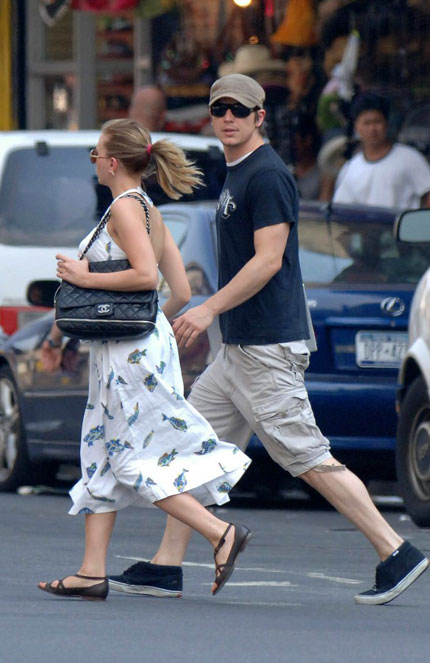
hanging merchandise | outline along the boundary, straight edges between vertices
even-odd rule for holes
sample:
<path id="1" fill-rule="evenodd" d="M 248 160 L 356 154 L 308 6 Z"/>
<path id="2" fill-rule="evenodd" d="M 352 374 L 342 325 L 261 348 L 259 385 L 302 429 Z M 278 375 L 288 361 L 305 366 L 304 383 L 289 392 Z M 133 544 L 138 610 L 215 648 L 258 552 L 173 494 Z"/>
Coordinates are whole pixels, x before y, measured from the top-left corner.
<path id="1" fill-rule="evenodd" d="M 269 48 L 261 44 L 245 44 L 238 49 L 233 60 L 226 61 L 220 64 L 217 75 L 222 76 L 234 73 L 239 73 L 251 76 L 264 72 L 281 72 L 285 74 L 285 61 L 278 59 L 272 59 Z"/>
<path id="2" fill-rule="evenodd" d="M 46 24 L 50 26 L 54 25 L 57 20 L 70 8 L 71 0 L 39 0 L 39 12 L 42 19 Z"/>
<path id="3" fill-rule="evenodd" d="M 139 4 L 139 0 L 72 0 L 72 8 L 76 10 L 96 12 L 117 12 L 136 8 Z"/>
<path id="4" fill-rule="evenodd" d="M 152 18 L 170 10 L 175 6 L 177 0 L 72 0 L 72 8 L 76 10 L 95 12 L 111 13 L 115 13 L 127 10 L 138 9 L 143 18 Z"/>
<path id="5" fill-rule="evenodd" d="M 300 47 L 309 47 L 317 44 L 317 37 L 315 28 L 316 20 L 316 15 L 313 0 L 289 0 L 283 22 L 271 37 L 272 43 Z"/>

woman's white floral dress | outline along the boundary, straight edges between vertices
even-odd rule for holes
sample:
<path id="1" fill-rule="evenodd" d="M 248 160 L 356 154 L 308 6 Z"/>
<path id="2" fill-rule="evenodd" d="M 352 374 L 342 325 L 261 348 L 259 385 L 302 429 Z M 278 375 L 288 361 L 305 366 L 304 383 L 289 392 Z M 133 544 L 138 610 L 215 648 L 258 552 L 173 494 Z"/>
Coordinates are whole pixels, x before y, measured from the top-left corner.
<path id="1" fill-rule="evenodd" d="M 250 462 L 249 458 L 235 446 L 219 440 L 210 425 L 183 397 L 183 385 L 176 343 L 170 324 L 159 309 L 154 333 L 144 338 L 128 341 L 91 342 L 89 358 L 89 393 L 82 426 L 81 453 L 82 478 L 71 490 L 73 505 L 69 513 L 73 514 L 106 512 L 121 509 L 129 505 L 148 506 L 155 501 L 183 492 L 190 492 L 203 504 L 222 504 L 229 500 L 228 493 L 241 477 Z M 90 261 L 126 258 L 125 254 L 104 229 L 87 254 Z M 81 252 L 87 242 L 87 237 L 80 245 Z"/>

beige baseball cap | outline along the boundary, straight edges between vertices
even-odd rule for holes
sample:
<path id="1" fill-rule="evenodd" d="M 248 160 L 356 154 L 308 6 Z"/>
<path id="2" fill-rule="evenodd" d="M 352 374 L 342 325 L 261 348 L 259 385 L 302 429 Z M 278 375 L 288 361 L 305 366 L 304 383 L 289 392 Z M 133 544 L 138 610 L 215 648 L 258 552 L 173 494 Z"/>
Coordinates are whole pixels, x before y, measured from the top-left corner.
<path id="1" fill-rule="evenodd" d="M 249 108 L 255 108 L 253 107 L 263 108 L 265 97 L 265 92 L 261 85 L 251 77 L 241 74 L 230 74 L 220 78 L 214 82 L 210 90 L 210 94 L 209 107 L 220 99 L 226 97 L 231 98 Z"/>

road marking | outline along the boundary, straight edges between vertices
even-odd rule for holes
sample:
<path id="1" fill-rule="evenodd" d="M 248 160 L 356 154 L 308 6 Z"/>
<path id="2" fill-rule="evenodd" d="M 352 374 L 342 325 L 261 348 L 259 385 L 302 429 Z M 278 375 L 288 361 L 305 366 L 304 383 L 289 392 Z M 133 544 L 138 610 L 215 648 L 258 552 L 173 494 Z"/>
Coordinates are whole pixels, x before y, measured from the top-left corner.
<path id="1" fill-rule="evenodd" d="M 259 586 L 278 587 L 299 587 L 299 585 L 293 584 L 288 581 L 257 581 L 241 582 L 237 582 L 229 581 L 228 584 L 229 587 L 235 586 L 238 587 L 255 587 Z M 209 584 L 208 582 L 203 584 Z"/>
<path id="2" fill-rule="evenodd" d="M 253 572 L 272 573 L 287 573 L 286 569 L 271 569 L 259 567 L 243 567 L 235 566 L 235 570 L 249 571 Z M 184 561 L 182 566 L 197 567 L 213 569 L 215 564 L 203 563 L 189 562 Z M 128 556 L 119 555 L 115 555 L 116 558 L 121 559 L 125 559 L 140 562 L 148 562 L 149 560 L 141 558 Z"/>
<path id="3" fill-rule="evenodd" d="M 235 605 L 250 606 L 279 607 L 303 607 L 304 604 L 292 602 L 278 602 L 250 601 L 223 601 L 221 605 Z"/>
<path id="4" fill-rule="evenodd" d="M 321 579 L 344 584 L 361 584 L 361 581 L 358 580 L 345 578 L 328 576 L 322 573 L 313 572 L 305 574 L 310 578 Z"/>

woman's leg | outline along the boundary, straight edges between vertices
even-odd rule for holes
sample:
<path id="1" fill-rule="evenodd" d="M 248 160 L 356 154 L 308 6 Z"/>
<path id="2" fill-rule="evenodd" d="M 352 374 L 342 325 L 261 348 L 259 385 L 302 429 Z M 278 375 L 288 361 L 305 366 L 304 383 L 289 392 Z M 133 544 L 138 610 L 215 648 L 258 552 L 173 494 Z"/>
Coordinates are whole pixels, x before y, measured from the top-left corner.
<path id="1" fill-rule="evenodd" d="M 80 567 L 78 573 L 82 575 L 94 577 L 104 577 L 106 574 L 106 555 L 116 516 L 116 512 L 107 512 L 109 513 L 91 514 L 85 515 L 85 547 L 84 556 Z M 64 585 L 69 588 L 87 586 L 94 584 L 94 580 L 88 580 L 72 576 L 67 576 L 64 580 Z M 56 587 L 59 581 L 54 581 L 51 586 Z M 40 581 L 39 585 L 43 587 L 47 584 Z"/>
<path id="2" fill-rule="evenodd" d="M 193 496 L 188 493 L 181 493 L 183 494 L 168 497 L 162 500 L 155 502 L 155 505 L 173 517 L 187 525 L 198 532 L 210 542 L 214 549 L 220 544 L 220 548 L 216 555 L 216 564 L 221 566 L 227 562 L 230 553 L 235 543 L 235 528 L 231 527 L 226 534 L 229 523 L 218 518 L 199 503 Z M 215 582 L 212 587 L 212 593 L 216 590 L 217 586 Z M 224 544 L 222 541 L 224 536 Z"/>

